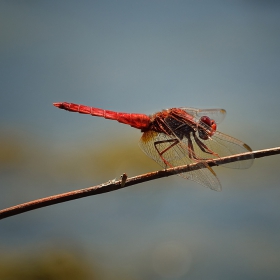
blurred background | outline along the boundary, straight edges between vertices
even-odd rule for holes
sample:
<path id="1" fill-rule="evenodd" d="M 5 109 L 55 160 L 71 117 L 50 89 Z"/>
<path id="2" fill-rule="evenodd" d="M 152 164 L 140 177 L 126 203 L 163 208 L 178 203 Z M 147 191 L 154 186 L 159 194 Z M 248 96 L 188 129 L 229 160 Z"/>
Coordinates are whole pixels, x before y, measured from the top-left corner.
<path id="1" fill-rule="evenodd" d="M 227 117 L 219 127 L 220 131 L 242 140 L 255 150 L 279 146 L 280 62 L 280 2 L 271 0 L 203 1 L 121 1 L 0 1 L 0 128 L 0 209 L 39 198 L 95 185 L 117 178 L 124 172 L 131 176 L 161 169 L 137 147 L 141 132 L 113 121 L 66 112 L 53 107 L 52 102 L 67 101 L 111 110 L 151 114 L 169 107 L 221 108 L 227 109 Z M 246 170 L 233 170 L 220 167 L 215 169 L 223 186 L 223 192 L 214 192 L 195 183 L 176 176 L 142 184 L 118 191 L 65 203 L 29 212 L 0 221 L 0 279 L 253 279 L 276 279 L 280 273 L 280 220 L 279 155 L 256 160 L 251 168 Z"/>

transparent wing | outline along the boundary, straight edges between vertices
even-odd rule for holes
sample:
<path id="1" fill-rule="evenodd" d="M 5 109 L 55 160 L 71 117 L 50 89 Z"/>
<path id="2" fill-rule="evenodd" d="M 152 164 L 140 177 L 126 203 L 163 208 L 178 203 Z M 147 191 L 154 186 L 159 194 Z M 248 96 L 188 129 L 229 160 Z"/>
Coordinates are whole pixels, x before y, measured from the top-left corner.
<path id="1" fill-rule="evenodd" d="M 222 109 L 205 109 L 187 108 L 179 108 L 182 109 L 194 117 L 196 121 L 200 121 L 198 120 L 203 116 L 207 116 L 211 119 L 215 120 L 216 123 L 221 123 L 225 117 L 226 115 L 226 110 Z"/>
<path id="2" fill-rule="evenodd" d="M 230 136 L 217 131 L 216 131 L 214 135 L 210 138 L 206 140 L 199 138 L 198 134 L 193 135 L 192 134 L 190 138 L 193 144 L 194 153 L 199 160 L 203 160 L 212 159 L 248 152 L 252 152 L 251 148 L 243 142 Z M 233 162 L 221 165 L 221 166 L 231 168 L 243 169 L 248 168 L 253 164 L 254 159 L 253 154 L 248 155 L 248 159 L 240 161 Z M 182 141 L 186 145 L 188 140 L 185 138 L 183 138 Z"/>
<path id="3" fill-rule="evenodd" d="M 159 133 L 152 131 L 144 132 L 140 140 L 139 144 L 142 150 L 151 158 L 164 168 L 172 166 L 173 167 L 190 164 L 196 162 L 197 162 L 189 157 L 190 151 L 188 147 L 188 143 L 179 140 L 176 136 L 172 135 L 170 136 L 163 133 Z M 201 169 L 189 172 L 185 172 L 178 175 L 184 178 L 192 180 L 197 182 L 213 190 L 220 191 L 221 189 L 221 185 L 213 169 L 208 166 L 204 161 L 200 161 Z M 159 154 L 159 152 L 163 151 L 165 150 L 167 151 L 162 154 L 162 158 Z M 178 142 L 178 143 L 170 148 L 171 144 Z M 163 161 L 163 157 L 165 161 L 167 161 L 169 166 Z"/>

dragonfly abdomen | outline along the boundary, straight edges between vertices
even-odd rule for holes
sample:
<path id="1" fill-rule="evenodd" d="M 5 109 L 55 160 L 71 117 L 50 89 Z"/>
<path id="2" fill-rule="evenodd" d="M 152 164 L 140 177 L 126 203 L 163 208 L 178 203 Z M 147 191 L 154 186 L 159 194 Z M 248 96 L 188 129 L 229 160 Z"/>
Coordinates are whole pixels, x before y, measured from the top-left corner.
<path id="1" fill-rule="evenodd" d="M 116 112 L 102 109 L 88 106 L 71 103 L 65 102 L 62 102 L 58 103 L 53 103 L 53 105 L 61 109 L 62 109 L 73 112 L 77 112 L 83 114 L 88 114 L 93 116 L 102 117 L 108 119 L 115 120 L 121 123 L 123 123 L 142 130 L 142 129 L 146 129 L 149 127 L 150 123 L 150 117 L 144 114 L 130 113 Z"/>

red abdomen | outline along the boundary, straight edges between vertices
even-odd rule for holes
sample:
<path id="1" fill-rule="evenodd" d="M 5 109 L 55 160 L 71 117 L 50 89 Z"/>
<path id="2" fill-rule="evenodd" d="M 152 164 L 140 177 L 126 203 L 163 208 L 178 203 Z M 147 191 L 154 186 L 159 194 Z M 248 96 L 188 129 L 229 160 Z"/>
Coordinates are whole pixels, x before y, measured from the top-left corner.
<path id="1" fill-rule="evenodd" d="M 115 120 L 121 123 L 127 124 L 133 127 L 140 129 L 147 129 L 149 126 L 151 121 L 149 116 L 145 115 L 146 114 L 128 113 L 110 111 L 88 106 L 75 104 L 73 103 L 61 102 L 59 103 L 53 103 L 53 105 L 61 109 L 64 109 L 68 111 L 81 113 L 82 114 L 89 114 L 93 116 L 102 117 L 108 119 Z"/>

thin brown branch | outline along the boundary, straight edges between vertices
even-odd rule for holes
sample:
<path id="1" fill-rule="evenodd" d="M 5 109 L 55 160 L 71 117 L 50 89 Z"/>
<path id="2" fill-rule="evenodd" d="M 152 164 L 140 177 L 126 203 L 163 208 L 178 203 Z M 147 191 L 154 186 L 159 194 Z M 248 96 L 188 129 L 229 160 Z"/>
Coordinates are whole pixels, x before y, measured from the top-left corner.
<path id="1" fill-rule="evenodd" d="M 2 219 L 29 211 L 48 206 L 60 203 L 85 197 L 104 193 L 113 191 L 130 186 L 144 182 L 173 175 L 179 173 L 193 171 L 202 168 L 201 164 L 197 163 L 189 165 L 176 167 L 144 174 L 129 178 L 124 173 L 121 179 L 117 181 L 113 180 L 103 184 L 87 188 L 68 192 L 35 200 L 4 209 L 0 211 L 0 219 Z M 278 148 L 273 148 L 250 152 L 221 158 L 207 161 L 208 165 L 212 167 L 221 165 L 232 162 L 244 160 L 251 158 L 252 153 L 255 158 L 259 158 L 273 155 L 280 154 L 280 147 L 276 147 Z"/>

